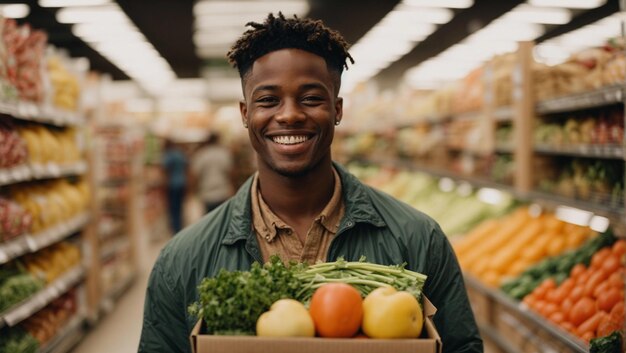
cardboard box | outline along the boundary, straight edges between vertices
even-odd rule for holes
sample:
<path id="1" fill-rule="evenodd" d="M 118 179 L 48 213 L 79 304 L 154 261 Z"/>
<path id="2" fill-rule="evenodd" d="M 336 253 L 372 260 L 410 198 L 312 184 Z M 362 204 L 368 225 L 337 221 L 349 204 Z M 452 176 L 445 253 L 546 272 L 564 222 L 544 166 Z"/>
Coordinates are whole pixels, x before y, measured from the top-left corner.
<path id="1" fill-rule="evenodd" d="M 330 353 L 386 353 L 390 352 L 399 353 L 441 353 L 442 349 L 441 339 L 431 319 L 437 310 L 428 299 L 424 297 L 423 304 L 425 315 L 424 328 L 429 338 L 415 339 L 357 339 L 353 338 L 345 339 L 317 338 L 278 338 L 247 336 L 221 336 L 200 334 L 201 320 L 197 322 L 190 337 L 193 353 L 282 353 L 294 352 L 301 353 L 315 353 L 319 352 Z"/>

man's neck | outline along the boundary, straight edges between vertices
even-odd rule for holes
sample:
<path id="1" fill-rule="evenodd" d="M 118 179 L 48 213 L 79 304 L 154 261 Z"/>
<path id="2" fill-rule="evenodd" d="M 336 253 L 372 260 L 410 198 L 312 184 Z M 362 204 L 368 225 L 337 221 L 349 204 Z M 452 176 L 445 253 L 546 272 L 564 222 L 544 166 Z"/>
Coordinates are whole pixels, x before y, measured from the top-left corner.
<path id="1" fill-rule="evenodd" d="M 310 219 L 310 222 L 318 216 L 331 199 L 334 188 L 334 182 L 333 167 L 331 163 L 315 169 L 306 175 L 299 177 L 289 177 L 280 175 L 273 171 L 259 169 L 259 186 L 263 199 L 276 215 L 289 224 L 293 222 L 301 222 L 305 219 Z"/>

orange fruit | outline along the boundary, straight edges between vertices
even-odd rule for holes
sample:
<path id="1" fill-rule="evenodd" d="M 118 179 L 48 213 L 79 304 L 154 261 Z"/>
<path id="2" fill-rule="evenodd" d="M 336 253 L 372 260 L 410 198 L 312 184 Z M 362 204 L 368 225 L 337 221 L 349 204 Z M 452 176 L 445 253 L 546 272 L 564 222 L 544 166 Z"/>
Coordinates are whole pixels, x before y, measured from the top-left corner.
<path id="1" fill-rule="evenodd" d="M 318 288 L 314 293 L 310 301 L 309 311 L 314 323 L 316 331 L 320 337 L 324 337 L 345 338 L 352 337 L 360 330 L 363 314 L 362 298 L 359 291 L 350 285 L 343 283 L 328 283 Z"/>

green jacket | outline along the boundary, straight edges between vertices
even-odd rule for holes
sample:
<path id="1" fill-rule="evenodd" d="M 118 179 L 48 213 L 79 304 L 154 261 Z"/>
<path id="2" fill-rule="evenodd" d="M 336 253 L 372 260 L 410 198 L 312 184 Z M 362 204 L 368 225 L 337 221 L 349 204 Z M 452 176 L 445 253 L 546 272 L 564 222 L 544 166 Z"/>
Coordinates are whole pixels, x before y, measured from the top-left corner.
<path id="1" fill-rule="evenodd" d="M 345 209 L 345 214 L 335 238 L 331 241 L 327 261 L 333 261 L 342 256 L 349 261 L 357 261 L 364 254 L 369 261 L 387 265 L 407 263 L 407 268 L 428 275 L 423 292 L 438 309 L 434 321 L 442 339 L 444 352 L 483 352 L 483 345 L 467 297 L 462 275 L 456 258 L 447 239 L 436 222 L 424 214 L 390 196 L 365 185 L 339 166 L 335 165 L 341 178 Z M 190 352 L 189 335 L 197 319 L 187 314 L 187 307 L 197 299 L 197 286 L 203 278 L 216 275 L 220 269 L 235 270 L 248 270 L 254 261 L 262 262 L 262 257 L 251 224 L 251 178 L 239 190 L 236 195 L 193 225 L 180 232 L 163 249 L 152 270 L 147 290 L 139 352 L 154 353 Z"/>

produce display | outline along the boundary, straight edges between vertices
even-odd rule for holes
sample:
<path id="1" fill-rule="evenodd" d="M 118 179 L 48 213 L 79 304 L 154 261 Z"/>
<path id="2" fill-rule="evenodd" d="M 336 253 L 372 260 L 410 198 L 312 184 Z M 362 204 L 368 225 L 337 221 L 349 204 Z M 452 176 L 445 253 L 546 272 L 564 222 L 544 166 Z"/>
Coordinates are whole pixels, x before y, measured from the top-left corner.
<path id="1" fill-rule="evenodd" d="M 20 324 L 19 326 L 38 341 L 39 346 L 43 346 L 56 336 L 59 330 L 63 328 L 76 313 L 78 305 L 77 301 L 76 289 L 72 289 L 62 296 L 56 299 L 41 310 Z"/>
<path id="2" fill-rule="evenodd" d="M 14 328 L 6 328 L 6 327 L 0 330 L 0 353 L 13 353 L 17 352 L 24 353 L 35 353 L 39 351 L 39 344 L 36 338 L 24 330 L 18 327 Z"/>
<path id="3" fill-rule="evenodd" d="M 542 283 L 522 300 L 526 305 L 555 324 L 575 335 L 587 342 L 594 338 L 606 336 L 615 331 L 621 330 L 625 319 L 624 312 L 624 276 L 626 269 L 621 261 L 626 253 L 626 241 L 620 240 L 613 245 L 602 248 L 591 257 L 591 262 L 587 265 L 580 263 L 574 266 L 571 270 L 568 278 L 559 284 L 554 278 L 547 278 Z"/>
<path id="4" fill-rule="evenodd" d="M 507 277 L 514 277 L 519 275 L 532 265 L 537 263 L 547 256 L 556 256 L 568 250 L 577 248 L 587 239 L 597 236 L 597 233 L 586 227 L 579 226 L 559 220 L 554 214 L 545 213 L 533 218 L 527 207 L 521 207 L 510 214 L 499 219 L 488 219 L 476 227 L 464 237 L 453 243 L 460 264 L 464 271 L 472 274 L 489 287 L 499 287 Z"/>
<path id="5" fill-rule="evenodd" d="M 20 136 L 15 126 L 8 121 L 0 119 L 0 168 L 8 168 L 24 164 L 27 160 L 28 156 L 28 152 L 26 143 Z"/>
<path id="6" fill-rule="evenodd" d="M 63 179 L 48 181 L 13 185 L 8 188 L 8 196 L 17 203 L 30 214 L 32 215 L 32 225 L 30 231 L 36 233 L 67 220 L 83 212 L 87 209 L 90 196 L 89 185 L 84 181 L 80 181 L 75 184 Z"/>
<path id="7" fill-rule="evenodd" d="M 6 19 L 1 22 L 2 26 L 2 37 L 5 50 L 4 65 L 6 65 L 8 81 L 17 89 L 20 99 L 24 101 L 29 101 L 38 103 L 42 101 L 44 93 L 41 71 L 44 56 L 44 52 L 47 44 L 47 36 L 43 31 L 34 30 L 27 24 L 20 26 L 12 19 Z"/>
<path id="8" fill-rule="evenodd" d="M 581 145 L 597 145 L 601 146 L 612 145 L 622 145 L 624 133 L 624 112 L 623 107 L 600 110 L 588 113 L 569 116 L 564 122 L 554 122 L 550 123 L 545 121 L 539 124 L 534 131 L 534 141 L 536 145 L 556 147 L 561 147 Z"/>
<path id="9" fill-rule="evenodd" d="M 47 34 L 41 31 L 32 29 L 29 24 L 17 25 L 16 20 L 1 18 L 0 23 L 0 99 L 5 102 L 14 102 L 18 101 L 33 103 L 40 106 L 51 106 L 59 110 L 76 111 L 79 105 L 80 89 L 77 74 L 68 69 L 70 59 L 59 55 L 53 50 L 46 51 L 48 44 Z"/>
<path id="10" fill-rule="evenodd" d="M 623 44 L 616 40 L 611 40 L 602 47 L 583 50 L 573 55 L 565 62 L 557 65 L 544 68 L 540 75 L 533 76 L 534 86 L 534 91 L 540 100 L 597 89 L 606 86 L 624 82 L 624 69 L 626 62 L 623 51 Z"/>
<path id="11" fill-rule="evenodd" d="M 32 221 L 32 215 L 16 202 L 10 200 L 0 196 L 0 243 L 26 233 L 31 229 Z"/>
<path id="12" fill-rule="evenodd" d="M 540 159 L 536 157 L 535 167 L 539 190 L 560 195 L 566 197 L 609 206 L 615 208 L 623 208 L 624 202 L 624 163 L 597 159 L 571 158 L 546 158 Z"/>
<path id="13" fill-rule="evenodd" d="M 402 171 L 397 172 L 383 169 L 373 166 L 362 166 L 355 164 L 349 164 L 348 169 L 365 183 L 375 187 L 403 201 L 430 216 L 438 222 L 446 235 L 451 236 L 462 234 L 481 221 L 504 214 L 509 211 L 515 202 L 512 196 L 505 193 L 500 194 L 501 198 L 494 203 L 483 202 L 478 195 L 479 191 L 472 191 L 463 186 L 456 185 L 445 191 L 440 188 L 438 179 L 425 173 Z"/>
<path id="14" fill-rule="evenodd" d="M 500 288 L 506 294 L 517 300 L 521 300 L 546 280 L 552 278 L 558 283 L 562 283 L 569 276 L 571 269 L 580 264 L 588 266 L 591 261 L 593 255 L 601 248 L 611 245 L 616 240 L 610 231 L 603 233 L 596 237 L 588 240 L 580 247 L 566 252 L 558 256 L 551 256 L 530 267 L 523 272 L 518 277 L 505 281 Z"/>
<path id="15" fill-rule="evenodd" d="M 75 74 L 71 73 L 68 69 L 66 64 L 64 64 L 63 60 L 59 55 L 53 54 L 48 57 L 47 62 L 47 67 L 48 77 L 52 88 L 50 93 L 52 105 L 63 110 L 75 111 L 79 108 L 80 90 L 78 79 Z"/>
<path id="16" fill-rule="evenodd" d="M 190 306 L 189 313 L 203 320 L 207 334 L 254 334 L 260 316 L 269 310 L 274 303 L 281 299 L 290 298 L 309 306 L 309 310 L 317 330 L 333 337 L 346 336 L 348 332 L 337 326 L 335 321 L 341 319 L 322 304 L 328 302 L 330 296 L 350 307 L 358 303 L 355 291 L 360 295 L 358 299 L 372 295 L 381 297 L 373 300 L 380 304 L 386 301 L 382 297 L 390 293 L 375 294 L 377 288 L 390 286 L 411 296 L 418 302 L 421 298 L 421 291 L 427 276 L 406 269 L 402 266 L 385 266 L 364 262 L 347 262 L 342 259 L 333 262 L 310 265 L 293 263 L 286 265 L 275 255 L 269 262 L 263 265 L 255 263 L 249 271 L 221 271 L 213 278 L 205 278 L 198 287 L 199 301 Z M 359 313 L 351 312 L 342 318 L 350 322 L 352 328 L 359 317 Z M 367 310 L 363 310 L 363 323 L 367 320 Z M 306 326 L 305 320 L 297 320 L 298 325 Z M 349 285 L 353 289 L 346 289 L 344 285 Z M 276 306 L 273 310 L 281 311 Z"/>
<path id="17" fill-rule="evenodd" d="M 20 260 L 24 265 L 28 272 L 35 276 L 44 280 L 49 284 L 80 263 L 81 257 L 79 248 L 75 245 L 69 242 L 61 242 L 44 249 L 36 253 L 26 255 Z"/>
<path id="18" fill-rule="evenodd" d="M 41 164 L 52 163 L 58 165 L 71 164 L 80 161 L 82 154 L 78 146 L 76 131 L 72 128 L 54 128 L 41 125 L 25 125 L 19 128 L 18 132 L 21 137 L 26 143 L 28 154 L 28 162 L 36 164 Z"/>
<path id="19" fill-rule="evenodd" d="M 21 265 L 14 263 L 10 263 L 0 267 L 0 312 L 2 312 L 21 302 L 40 290 L 44 287 L 44 281 L 38 277 L 26 271 Z"/>

